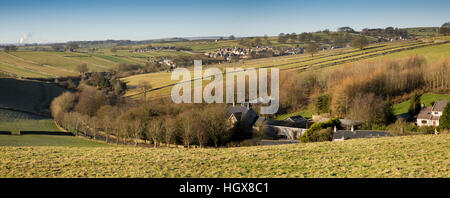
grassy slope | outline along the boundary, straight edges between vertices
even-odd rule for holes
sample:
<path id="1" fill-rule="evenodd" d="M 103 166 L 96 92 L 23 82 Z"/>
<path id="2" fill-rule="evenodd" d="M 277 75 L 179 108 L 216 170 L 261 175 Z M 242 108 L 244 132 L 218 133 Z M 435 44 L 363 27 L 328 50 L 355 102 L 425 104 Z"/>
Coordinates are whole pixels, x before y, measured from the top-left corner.
<path id="1" fill-rule="evenodd" d="M 0 109 L 0 131 L 10 131 L 14 133 L 18 133 L 20 131 L 60 131 L 56 126 L 53 119 L 20 112 Z"/>
<path id="2" fill-rule="evenodd" d="M 450 95 L 442 94 L 432 94 L 426 93 L 428 94 L 423 94 L 421 97 L 421 101 L 428 107 L 432 105 L 432 102 L 434 102 L 437 100 L 446 99 L 444 100 L 450 101 Z M 408 112 L 409 104 L 410 106 L 410 102 L 409 100 L 395 105 L 394 106 L 394 114 L 397 115 L 403 114 Z"/>
<path id="3" fill-rule="evenodd" d="M 290 145 L 213 149 L 165 149 L 122 147 L 104 147 L 94 148 L 74 147 L 70 148 L 62 147 L 0 147 L 0 177 L 450 177 L 450 135 L 418 135 L 416 136 L 352 140 L 344 142 L 327 142 Z"/>
<path id="4" fill-rule="evenodd" d="M 442 45 L 429 47 L 428 47 L 405 51 L 386 55 L 387 56 L 379 57 L 375 58 L 377 59 L 392 58 L 397 58 L 406 57 L 411 55 L 418 54 L 422 56 L 426 59 L 428 63 L 433 63 L 442 59 L 443 58 L 450 58 L 450 43 Z"/>
<path id="5" fill-rule="evenodd" d="M 19 135 L 21 136 L 15 135 L 0 135 L 0 146 L 53 146 L 76 147 L 106 147 L 110 145 L 97 142 L 87 140 L 76 137 L 70 136 L 46 135 Z"/>
<path id="6" fill-rule="evenodd" d="M 6 79 L 0 78 L 0 92 L 2 95 L 0 98 L 0 107 L 12 108 L 24 111 L 38 113 L 49 113 L 48 107 L 53 99 L 61 94 L 65 91 L 64 89 L 52 84 L 39 82 L 22 80 L 12 79 Z"/>

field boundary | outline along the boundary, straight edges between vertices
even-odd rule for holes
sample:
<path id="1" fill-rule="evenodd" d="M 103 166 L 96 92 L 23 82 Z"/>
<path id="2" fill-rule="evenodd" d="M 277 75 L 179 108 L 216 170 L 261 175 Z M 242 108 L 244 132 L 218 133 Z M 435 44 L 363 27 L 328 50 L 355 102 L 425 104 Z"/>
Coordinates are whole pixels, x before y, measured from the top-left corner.
<path id="1" fill-rule="evenodd" d="M 0 131 L 0 135 L 12 135 L 12 132 L 8 131 Z"/>
<path id="2" fill-rule="evenodd" d="M 68 132 L 59 132 L 43 131 L 20 131 L 19 135 L 49 135 L 66 136 L 75 136 L 72 133 Z"/>

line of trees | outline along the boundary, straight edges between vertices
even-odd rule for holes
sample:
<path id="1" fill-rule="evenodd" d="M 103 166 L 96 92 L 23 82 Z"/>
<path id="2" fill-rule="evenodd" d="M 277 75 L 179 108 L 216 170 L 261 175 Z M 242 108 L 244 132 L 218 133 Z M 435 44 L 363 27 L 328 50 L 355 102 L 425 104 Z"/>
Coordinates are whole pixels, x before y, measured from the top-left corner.
<path id="1" fill-rule="evenodd" d="M 3 48 L 4 52 L 8 53 L 9 52 L 13 51 L 17 51 L 18 47 L 17 49 L 17 46 L 11 45 L 9 46 L 4 46 Z"/>
<path id="2" fill-rule="evenodd" d="M 123 144 L 129 144 L 150 143 L 155 146 L 185 145 L 187 147 L 194 145 L 202 147 L 207 146 L 212 146 L 217 147 L 225 145 L 232 141 L 236 131 L 232 130 L 232 126 L 228 122 L 225 115 L 227 111 L 226 106 L 221 104 L 209 105 L 198 104 L 188 105 L 167 104 L 166 102 L 162 101 L 145 102 L 120 98 L 115 98 L 103 90 L 99 90 L 93 87 L 85 86 L 78 92 L 71 93 L 67 92 L 58 97 L 52 102 L 51 107 L 52 114 L 58 124 L 77 135 L 84 135 L 89 136 L 95 139 L 100 139 L 110 143 Z"/>

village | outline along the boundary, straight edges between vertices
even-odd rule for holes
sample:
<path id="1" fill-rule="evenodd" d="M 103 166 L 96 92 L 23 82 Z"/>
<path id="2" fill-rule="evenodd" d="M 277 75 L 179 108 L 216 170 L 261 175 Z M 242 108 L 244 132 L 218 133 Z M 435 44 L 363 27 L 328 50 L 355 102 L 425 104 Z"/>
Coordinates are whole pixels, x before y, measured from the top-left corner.
<path id="1" fill-rule="evenodd" d="M 280 49 L 276 49 L 272 47 L 258 45 L 257 47 L 251 48 L 243 48 L 239 47 L 227 48 L 220 48 L 214 52 L 208 52 L 204 53 L 205 56 L 210 58 L 223 59 L 230 62 L 234 59 L 249 59 L 255 57 L 268 57 L 279 56 L 299 54 L 303 54 L 305 49 L 305 48 L 296 47 L 292 48 Z"/>

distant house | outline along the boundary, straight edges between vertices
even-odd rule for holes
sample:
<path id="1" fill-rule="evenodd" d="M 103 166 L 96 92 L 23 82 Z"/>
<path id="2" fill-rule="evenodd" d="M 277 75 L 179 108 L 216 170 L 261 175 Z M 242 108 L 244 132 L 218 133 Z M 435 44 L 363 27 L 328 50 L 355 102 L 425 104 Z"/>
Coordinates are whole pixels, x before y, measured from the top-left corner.
<path id="1" fill-rule="evenodd" d="M 267 136 L 277 139 L 287 139 L 294 140 L 300 138 L 300 136 L 304 134 L 304 133 L 307 129 L 305 128 L 306 122 L 300 122 L 302 123 L 289 121 L 290 120 L 289 118 L 284 120 L 272 120 L 262 117 L 258 118 L 258 119 L 253 127 L 254 132 L 255 131 L 263 131 L 265 132 Z M 294 117 L 293 120 L 295 119 Z"/>
<path id="2" fill-rule="evenodd" d="M 251 107 L 252 106 L 248 103 L 245 104 L 241 106 L 235 105 L 229 107 L 227 111 L 227 115 L 229 126 L 229 128 L 237 128 L 241 130 L 250 135 L 252 132 L 252 128 L 259 116 L 258 115 Z"/>
<path id="3" fill-rule="evenodd" d="M 422 109 L 418 115 L 417 118 L 416 122 L 417 126 L 439 126 L 439 120 L 442 115 L 443 111 L 446 106 L 448 102 L 445 100 L 437 100 L 433 105 L 432 107 L 426 107 L 422 108 Z"/>
<path id="4" fill-rule="evenodd" d="M 338 127 L 351 130 L 355 130 L 355 129 L 360 127 L 363 123 L 363 122 L 356 120 L 343 119 L 339 119 L 340 122 L 340 126 Z M 316 122 L 326 122 L 331 119 L 329 118 L 321 118 L 321 119 Z"/>

